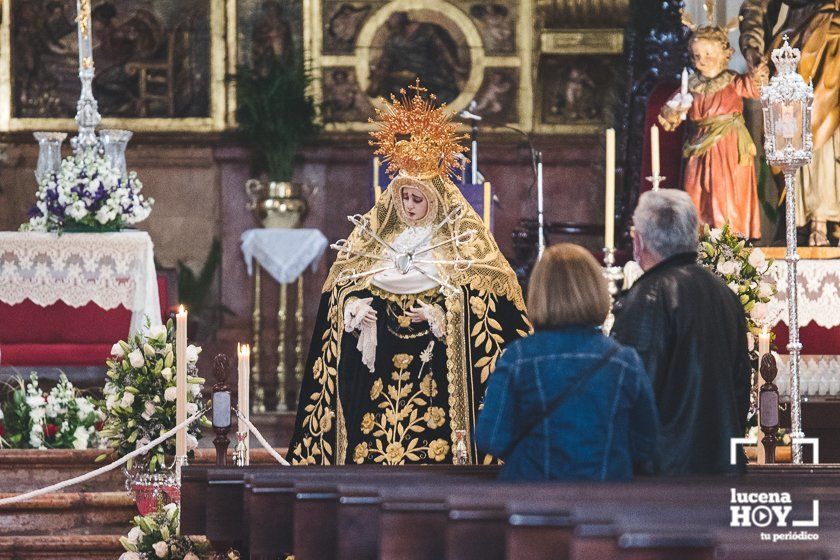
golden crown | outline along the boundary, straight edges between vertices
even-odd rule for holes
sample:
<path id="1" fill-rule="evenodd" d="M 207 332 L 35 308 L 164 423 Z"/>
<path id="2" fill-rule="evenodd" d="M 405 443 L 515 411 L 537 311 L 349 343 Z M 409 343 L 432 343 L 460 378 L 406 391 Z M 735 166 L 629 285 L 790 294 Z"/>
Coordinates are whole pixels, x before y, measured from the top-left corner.
<path id="1" fill-rule="evenodd" d="M 421 86 L 419 77 L 414 85 L 409 87 L 414 93 L 410 99 L 405 89 L 401 89 L 399 98 L 392 94 L 389 101 L 382 99 L 383 108 L 376 108 L 377 122 L 372 119 L 368 121 L 377 124 L 377 129 L 371 133 L 370 145 L 377 147 L 374 153 L 380 156 L 387 165 L 387 172 L 392 178 L 400 172 L 421 179 L 429 179 L 438 176 L 445 176 L 454 171 L 464 169 L 465 158 L 459 158 L 458 154 L 468 151 L 459 143 L 469 136 L 457 133 L 458 125 L 452 122 L 445 103 L 436 106 L 437 97 L 433 94 L 422 95 L 429 91 Z"/>

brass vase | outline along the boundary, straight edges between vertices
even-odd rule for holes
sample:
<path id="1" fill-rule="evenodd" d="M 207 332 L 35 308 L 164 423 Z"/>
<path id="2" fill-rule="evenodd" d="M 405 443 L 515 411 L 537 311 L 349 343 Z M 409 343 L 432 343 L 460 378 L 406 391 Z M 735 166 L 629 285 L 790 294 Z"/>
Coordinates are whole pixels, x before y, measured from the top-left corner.
<path id="1" fill-rule="evenodd" d="M 302 194 L 302 188 L 300 184 L 289 182 L 271 181 L 265 184 L 256 179 L 249 179 L 244 186 L 250 200 L 248 208 L 253 211 L 264 228 L 295 228 L 299 226 L 308 212 L 308 205 Z"/>

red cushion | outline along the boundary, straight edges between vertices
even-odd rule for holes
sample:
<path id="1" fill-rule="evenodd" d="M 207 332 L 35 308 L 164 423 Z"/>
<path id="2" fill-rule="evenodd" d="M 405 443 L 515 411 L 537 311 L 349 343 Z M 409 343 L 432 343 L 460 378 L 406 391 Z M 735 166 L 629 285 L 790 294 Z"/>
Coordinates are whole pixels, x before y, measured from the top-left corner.
<path id="1" fill-rule="evenodd" d="M 169 308 L 168 293 L 168 282 L 167 277 L 161 274 L 157 274 L 157 281 L 161 314 L 161 319 L 165 324 Z"/>
<path id="2" fill-rule="evenodd" d="M 74 308 L 60 301 L 47 307 L 42 307 L 28 300 L 13 306 L 0 303 L 0 344 L 13 343 L 56 343 L 87 344 L 91 343 L 112 344 L 128 335 L 131 316 L 131 312 L 122 306 L 106 311 L 92 303 L 79 308 Z"/>
<path id="3" fill-rule="evenodd" d="M 840 327 L 829 329 L 820 326 L 812 322 L 800 327 L 800 340 L 803 346 L 802 354 L 811 355 L 833 355 L 840 354 Z M 772 330 L 776 334 L 775 343 L 780 354 L 788 354 L 787 345 L 789 341 L 789 330 L 786 324 L 780 322 Z"/>
<path id="4" fill-rule="evenodd" d="M 17 343 L 9 344 L 3 343 L 0 347 L 0 365 L 29 366 L 44 366 L 48 365 L 61 366 L 103 366 L 110 355 L 112 343 L 102 344 L 45 344 Z"/>

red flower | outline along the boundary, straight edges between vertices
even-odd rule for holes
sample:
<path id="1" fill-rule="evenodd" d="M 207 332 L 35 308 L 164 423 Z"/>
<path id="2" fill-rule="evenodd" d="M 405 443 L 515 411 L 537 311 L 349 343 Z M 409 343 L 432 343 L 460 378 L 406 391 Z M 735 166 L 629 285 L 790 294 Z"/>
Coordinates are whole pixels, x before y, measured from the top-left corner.
<path id="1" fill-rule="evenodd" d="M 2 423 L 0 423 L 0 437 L 6 436 L 5 435 L 6 431 L 5 429 L 5 425 Z"/>
<path id="2" fill-rule="evenodd" d="M 94 427 L 96 431 L 101 431 L 104 425 L 104 421 L 100 421 L 95 423 Z"/>
<path id="3" fill-rule="evenodd" d="M 58 431 L 58 426 L 51 424 L 47 424 L 44 429 L 45 439 L 50 439 L 54 438 Z"/>

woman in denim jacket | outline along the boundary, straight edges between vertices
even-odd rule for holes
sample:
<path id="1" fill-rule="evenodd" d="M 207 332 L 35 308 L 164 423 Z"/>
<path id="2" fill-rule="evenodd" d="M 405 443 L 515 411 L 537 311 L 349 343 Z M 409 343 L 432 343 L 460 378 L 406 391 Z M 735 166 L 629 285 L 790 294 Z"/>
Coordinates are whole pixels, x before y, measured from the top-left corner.
<path id="1" fill-rule="evenodd" d="M 550 247 L 535 267 L 530 278 L 527 305 L 535 330 L 533 336 L 510 343 L 488 382 L 483 409 L 478 419 L 475 438 L 479 449 L 505 460 L 501 478 L 507 480 L 631 480 L 635 464 L 648 463 L 655 452 L 658 433 L 658 417 L 650 380 L 635 350 L 619 344 L 602 333 L 601 326 L 609 311 L 610 300 L 601 268 L 587 251 L 577 245 L 560 244 Z"/>

